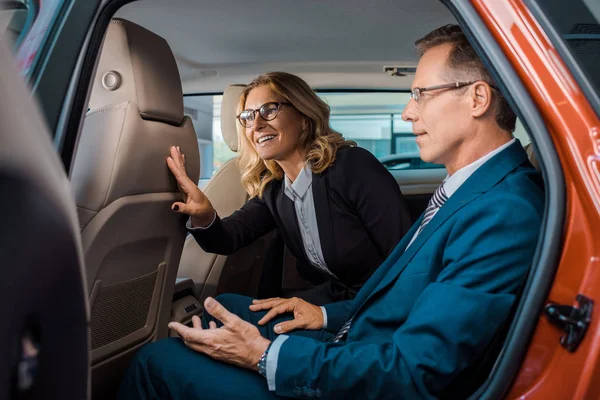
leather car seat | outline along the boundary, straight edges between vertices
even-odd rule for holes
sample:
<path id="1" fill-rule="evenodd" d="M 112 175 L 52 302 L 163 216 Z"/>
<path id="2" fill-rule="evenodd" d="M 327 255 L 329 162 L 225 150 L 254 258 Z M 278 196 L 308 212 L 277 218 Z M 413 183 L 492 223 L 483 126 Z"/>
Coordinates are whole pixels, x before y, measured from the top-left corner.
<path id="1" fill-rule="evenodd" d="M 122 19 L 114 19 L 109 23 L 92 88 L 91 95 L 71 174 L 71 182 L 77 204 L 84 252 L 91 316 L 91 352 L 93 365 L 141 344 L 167 336 L 171 305 L 177 270 L 186 234 L 184 216 L 170 211 L 171 203 L 181 200 L 176 182 L 165 162 L 171 145 L 179 146 L 186 154 L 187 170 L 192 180 L 198 181 L 200 161 L 196 136 L 191 120 L 184 116 L 182 88 L 176 62 L 169 46 L 165 40 L 142 27 Z"/>
<path id="2" fill-rule="evenodd" d="M 528 143 L 528 144 L 524 146 L 524 148 L 527 154 L 529 160 L 532 165 L 536 170 L 540 171 L 540 165 L 538 160 L 532 143 Z"/>

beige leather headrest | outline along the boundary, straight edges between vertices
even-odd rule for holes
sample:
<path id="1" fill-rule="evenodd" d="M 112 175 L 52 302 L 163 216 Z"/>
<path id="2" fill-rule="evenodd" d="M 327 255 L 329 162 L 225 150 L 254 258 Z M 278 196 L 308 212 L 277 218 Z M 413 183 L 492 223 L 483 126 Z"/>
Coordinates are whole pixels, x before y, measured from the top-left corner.
<path id="1" fill-rule="evenodd" d="M 534 151 L 534 148 L 532 143 L 530 143 L 524 146 L 524 147 L 530 162 L 535 169 L 539 171 L 540 171 L 540 165 L 538 160 Z"/>
<path id="2" fill-rule="evenodd" d="M 181 124 L 183 117 L 183 98 L 180 77 L 174 57 L 168 44 L 163 38 L 134 23 L 121 19 L 113 19 L 109 25 L 101 53 L 99 63 L 90 98 L 90 106 L 92 110 L 112 104 L 131 102 L 137 104 L 142 118 L 164 122 L 175 125 Z"/>
<path id="3" fill-rule="evenodd" d="M 238 150 L 237 119 L 236 120 L 237 112 L 237 108 L 240 96 L 245 86 L 243 85 L 231 85 L 224 90 L 221 106 L 221 128 L 223 137 L 227 145 L 232 151 L 237 152 Z"/>

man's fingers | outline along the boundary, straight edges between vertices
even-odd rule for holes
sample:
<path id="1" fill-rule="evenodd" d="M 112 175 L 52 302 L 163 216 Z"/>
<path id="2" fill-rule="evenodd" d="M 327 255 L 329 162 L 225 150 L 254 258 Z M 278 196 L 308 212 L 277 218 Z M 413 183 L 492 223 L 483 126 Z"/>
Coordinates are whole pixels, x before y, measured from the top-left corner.
<path id="1" fill-rule="evenodd" d="M 260 302 L 256 302 L 256 300 L 254 300 L 252 305 L 249 306 L 249 310 L 257 312 L 255 311 L 267 310 L 272 308 L 284 302 L 289 301 L 289 299 L 274 298 L 272 299 L 260 300 Z"/>
<path id="2" fill-rule="evenodd" d="M 221 304 L 211 297 L 209 297 L 205 300 L 204 305 L 205 309 L 210 315 L 219 320 L 225 325 L 230 326 L 234 325 L 240 322 L 241 320 L 239 317 L 233 314 L 226 309 Z"/>
<path id="3" fill-rule="evenodd" d="M 214 321 L 210 321 L 209 323 L 209 327 L 212 331 L 212 329 L 217 329 L 217 325 Z"/>
<path id="4" fill-rule="evenodd" d="M 197 316 L 193 316 L 192 319 L 192 323 L 194 328 L 198 329 L 202 329 L 201 322 L 200 318 Z"/>
<path id="5" fill-rule="evenodd" d="M 203 332 L 202 328 L 198 329 L 199 328 L 192 328 L 177 322 L 172 322 L 167 326 L 173 330 L 186 342 L 195 342 L 202 343 L 203 338 L 202 334 Z"/>
<path id="6" fill-rule="evenodd" d="M 274 329 L 275 333 L 280 334 L 290 332 L 297 329 L 301 329 L 305 328 L 305 323 L 302 322 L 295 319 L 293 320 L 287 321 L 279 323 L 280 324 L 275 325 Z"/>
<path id="7" fill-rule="evenodd" d="M 258 322 L 259 325 L 264 325 L 278 315 L 288 312 L 294 311 L 293 310 L 293 306 L 291 303 L 287 302 L 274 307 L 260 320 Z"/>
<path id="8" fill-rule="evenodd" d="M 284 299 L 277 297 L 276 298 L 260 299 L 254 299 L 252 300 L 252 304 L 261 304 L 266 302 L 279 301 L 284 300 Z"/>

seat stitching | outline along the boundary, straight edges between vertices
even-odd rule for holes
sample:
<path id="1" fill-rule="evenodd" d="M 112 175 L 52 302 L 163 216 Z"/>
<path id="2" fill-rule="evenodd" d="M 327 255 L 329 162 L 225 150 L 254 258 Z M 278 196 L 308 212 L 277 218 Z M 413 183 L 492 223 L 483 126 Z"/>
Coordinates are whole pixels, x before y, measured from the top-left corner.
<path id="1" fill-rule="evenodd" d="M 113 180 L 115 167 L 116 162 L 118 153 L 120 148 L 120 143 L 123 136 L 123 130 L 125 123 L 127 119 L 128 110 L 126 110 L 125 115 L 123 119 L 122 126 L 121 125 L 119 140 L 117 144 L 117 148 L 113 159 L 113 164 L 111 168 L 111 170 L 109 182 L 104 200 L 101 207 L 104 208 L 108 199 L 108 197 Z"/>
<path id="2" fill-rule="evenodd" d="M 127 109 L 128 103 L 120 103 L 122 104 L 114 105 L 110 105 L 102 107 L 97 109 L 91 110 L 86 113 L 86 117 L 104 112 L 105 111 L 114 111 L 125 110 Z"/>

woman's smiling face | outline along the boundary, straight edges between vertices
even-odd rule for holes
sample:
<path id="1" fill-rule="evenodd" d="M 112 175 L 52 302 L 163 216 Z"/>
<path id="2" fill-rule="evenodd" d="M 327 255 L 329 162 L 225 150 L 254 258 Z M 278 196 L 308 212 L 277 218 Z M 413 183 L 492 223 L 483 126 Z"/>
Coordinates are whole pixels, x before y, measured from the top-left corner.
<path id="1" fill-rule="evenodd" d="M 254 120 L 245 130 L 246 137 L 263 160 L 283 161 L 287 159 L 292 155 L 300 151 L 299 146 L 299 139 L 303 130 L 304 118 L 291 104 L 282 104 L 275 118 L 269 121 L 265 120 L 258 111 L 254 112 Z M 273 92 L 268 86 L 263 85 L 255 88 L 249 92 L 245 102 L 244 110 L 257 110 L 261 108 L 264 104 L 273 102 L 278 103 L 288 103 L 286 99 Z"/>

